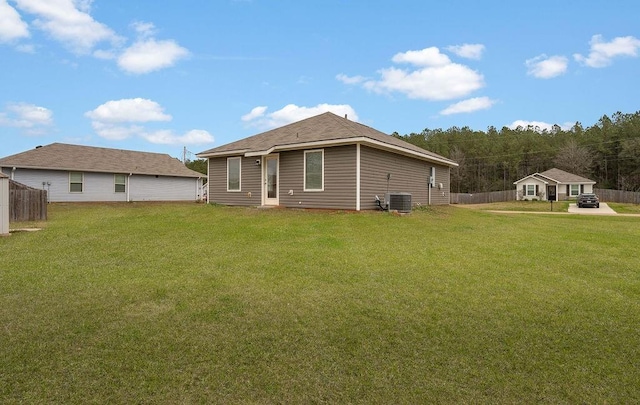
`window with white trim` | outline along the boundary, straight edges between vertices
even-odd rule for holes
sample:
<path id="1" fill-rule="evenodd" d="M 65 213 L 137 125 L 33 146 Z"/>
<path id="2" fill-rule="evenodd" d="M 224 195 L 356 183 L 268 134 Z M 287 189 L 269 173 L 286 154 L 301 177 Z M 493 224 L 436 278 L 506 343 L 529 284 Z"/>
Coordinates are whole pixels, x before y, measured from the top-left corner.
<path id="1" fill-rule="evenodd" d="M 570 187 L 570 196 L 573 197 L 577 197 L 580 193 L 580 189 L 579 184 L 571 184 Z"/>
<path id="2" fill-rule="evenodd" d="M 324 187 L 324 150 L 312 150 L 304 152 L 304 191 L 323 191 Z"/>
<path id="3" fill-rule="evenodd" d="M 126 190 L 126 175 L 122 174 L 115 174 L 114 177 L 114 192 L 117 193 L 124 193 Z"/>
<path id="4" fill-rule="evenodd" d="M 70 172 L 69 175 L 69 191 L 72 193 L 82 193 L 83 191 L 83 173 L 81 172 Z"/>
<path id="5" fill-rule="evenodd" d="M 536 188 L 535 185 L 531 184 L 529 184 L 527 185 L 526 194 L 528 196 L 534 196 L 536 195 L 535 188 Z"/>
<path id="6" fill-rule="evenodd" d="M 241 191 L 241 157 L 231 157 L 227 159 L 227 191 Z"/>

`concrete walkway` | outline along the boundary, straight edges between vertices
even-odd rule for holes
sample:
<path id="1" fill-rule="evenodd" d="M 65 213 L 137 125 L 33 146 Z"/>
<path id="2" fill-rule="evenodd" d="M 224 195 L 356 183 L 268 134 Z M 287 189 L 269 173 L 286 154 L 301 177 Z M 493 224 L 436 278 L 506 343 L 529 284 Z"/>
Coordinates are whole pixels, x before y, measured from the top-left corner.
<path id="1" fill-rule="evenodd" d="M 570 204 L 568 210 L 569 213 L 583 214 L 590 215 L 619 215 L 605 203 L 599 203 L 599 208 L 578 208 L 575 203 Z"/>

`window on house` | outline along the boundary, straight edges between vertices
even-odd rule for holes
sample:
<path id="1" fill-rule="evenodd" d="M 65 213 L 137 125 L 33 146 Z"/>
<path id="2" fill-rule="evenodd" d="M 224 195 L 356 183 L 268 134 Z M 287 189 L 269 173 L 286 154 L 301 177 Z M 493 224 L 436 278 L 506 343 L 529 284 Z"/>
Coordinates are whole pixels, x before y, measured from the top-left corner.
<path id="1" fill-rule="evenodd" d="M 114 191 L 117 193 L 124 193 L 126 190 L 126 175 L 122 174 L 115 174 L 114 177 L 114 181 L 115 187 Z"/>
<path id="2" fill-rule="evenodd" d="M 312 151 L 304 151 L 304 191 L 322 191 L 324 187 L 323 177 L 324 161 L 324 150 L 316 150 Z"/>
<path id="3" fill-rule="evenodd" d="M 83 173 L 79 172 L 70 172 L 69 175 L 69 191 L 73 193 L 82 193 L 83 191 Z"/>
<path id="4" fill-rule="evenodd" d="M 227 191 L 241 191 L 241 157 L 233 157 L 227 159 Z"/>
<path id="5" fill-rule="evenodd" d="M 579 194 L 579 184 L 571 184 L 570 187 L 570 196 L 573 197 L 577 197 Z"/>
<path id="6" fill-rule="evenodd" d="M 536 189 L 535 185 L 531 184 L 528 184 L 527 186 L 526 193 L 527 196 L 535 196 L 536 194 L 535 189 Z"/>

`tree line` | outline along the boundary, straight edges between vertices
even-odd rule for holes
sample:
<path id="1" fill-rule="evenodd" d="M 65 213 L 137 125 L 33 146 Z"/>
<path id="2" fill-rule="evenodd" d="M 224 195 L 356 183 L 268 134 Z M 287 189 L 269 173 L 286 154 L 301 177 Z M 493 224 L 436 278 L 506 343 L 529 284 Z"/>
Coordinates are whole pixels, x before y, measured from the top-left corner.
<path id="1" fill-rule="evenodd" d="M 640 111 L 633 113 L 617 112 L 610 117 L 604 114 L 593 126 L 585 128 L 578 121 L 568 131 L 555 124 L 551 130 L 531 126 L 512 129 L 504 126 L 500 131 L 491 125 L 486 131 L 473 130 L 468 127 L 452 127 L 446 130 L 438 129 L 426 129 L 419 133 L 401 135 L 396 132 L 393 136 L 453 160 L 460 165 L 451 169 L 451 191 L 461 193 L 483 192 L 504 190 L 513 188 L 513 182 L 533 173 L 556 168 L 588 178 L 597 182 L 596 187 L 640 192 Z"/>

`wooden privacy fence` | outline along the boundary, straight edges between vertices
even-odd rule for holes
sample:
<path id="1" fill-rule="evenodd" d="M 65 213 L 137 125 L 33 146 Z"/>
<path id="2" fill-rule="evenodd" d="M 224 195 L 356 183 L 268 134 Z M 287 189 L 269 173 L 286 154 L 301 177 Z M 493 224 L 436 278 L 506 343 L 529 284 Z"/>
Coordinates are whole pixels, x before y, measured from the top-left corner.
<path id="1" fill-rule="evenodd" d="M 510 190 L 496 191 L 492 192 L 472 193 L 451 193 L 451 204 L 477 204 L 510 201 L 515 201 L 517 192 L 514 188 Z"/>
<path id="2" fill-rule="evenodd" d="M 11 180 L 9 181 L 9 217 L 10 222 L 32 221 L 40 221 L 47 220 L 47 191 L 29 187 Z"/>
<path id="3" fill-rule="evenodd" d="M 636 204 L 640 204 L 640 192 L 625 191 L 621 190 L 599 189 L 594 189 L 595 194 L 599 197 L 600 201 L 606 202 L 629 203 Z"/>
<path id="4" fill-rule="evenodd" d="M 514 188 L 514 190 L 508 190 L 491 192 L 471 193 L 451 193 L 451 204 L 477 204 L 497 202 L 515 201 L 517 192 Z M 598 195 L 600 201 L 605 202 L 629 203 L 636 204 L 640 204 L 640 192 L 625 191 L 621 190 L 599 189 L 594 189 L 594 193 Z"/>

